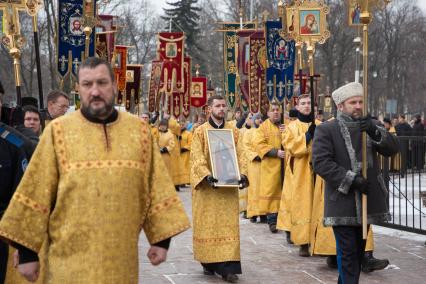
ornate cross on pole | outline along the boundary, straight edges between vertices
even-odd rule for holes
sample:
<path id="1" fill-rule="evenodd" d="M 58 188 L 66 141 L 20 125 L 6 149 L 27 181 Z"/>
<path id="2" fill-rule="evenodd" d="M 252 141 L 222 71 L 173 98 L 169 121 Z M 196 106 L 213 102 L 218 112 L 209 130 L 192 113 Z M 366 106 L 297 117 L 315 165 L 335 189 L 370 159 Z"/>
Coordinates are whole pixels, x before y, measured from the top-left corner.
<path id="1" fill-rule="evenodd" d="M 20 62 L 21 52 L 20 50 L 24 44 L 24 39 L 21 35 L 20 31 L 19 16 L 19 11 L 24 11 L 26 8 L 26 1 L 22 0 L 0 0 L 0 8 L 3 12 L 4 22 L 4 30 L 5 32 L 0 41 L 9 49 L 9 52 L 13 59 L 15 79 L 16 92 L 17 96 L 17 104 L 21 106 L 21 89 L 20 66 Z"/>
<path id="2" fill-rule="evenodd" d="M 364 115 L 367 115 L 368 109 L 368 46 L 369 24 L 371 23 L 372 15 L 374 8 L 380 8 L 384 7 L 392 1 L 389 0 L 362 0 L 361 5 L 362 11 L 360 16 L 360 20 L 362 24 L 363 28 L 363 75 L 363 96 L 364 94 L 363 101 L 364 99 L 363 111 Z M 367 134 L 363 131 L 362 138 L 362 173 L 365 178 L 367 178 Z M 362 219 L 363 235 L 363 239 L 367 239 L 367 195 L 363 194 L 362 197 Z"/>

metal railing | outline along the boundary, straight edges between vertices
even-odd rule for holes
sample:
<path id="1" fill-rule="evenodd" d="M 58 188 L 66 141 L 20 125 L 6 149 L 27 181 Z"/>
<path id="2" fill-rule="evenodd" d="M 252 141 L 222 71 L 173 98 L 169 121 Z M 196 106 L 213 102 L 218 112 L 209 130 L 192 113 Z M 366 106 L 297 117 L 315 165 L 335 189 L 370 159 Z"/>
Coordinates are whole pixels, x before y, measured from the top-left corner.
<path id="1" fill-rule="evenodd" d="M 388 199 L 389 211 L 393 219 L 383 224 L 385 226 L 395 228 L 406 231 L 418 233 L 426 235 L 426 169 L 425 165 L 426 145 L 426 137 L 422 136 L 403 136 L 398 138 L 400 145 L 400 153 L 390 158 L 382 158 L 382 172 L 389 192 Z"/>

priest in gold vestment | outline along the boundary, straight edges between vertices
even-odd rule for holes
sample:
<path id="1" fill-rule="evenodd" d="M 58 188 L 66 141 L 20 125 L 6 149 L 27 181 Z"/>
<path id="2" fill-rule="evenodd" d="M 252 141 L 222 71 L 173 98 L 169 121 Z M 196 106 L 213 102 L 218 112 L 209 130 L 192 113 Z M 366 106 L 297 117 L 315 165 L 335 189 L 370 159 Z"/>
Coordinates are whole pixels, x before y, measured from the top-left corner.
<path id="1" fill-rule="evenodd" d="M 267 215 L 267 221 L 271 232 L 276 233 L 277 216 L 279 208 L 281 197 L 283 178 L 283 167 L 282 163 L 284 158 L 284 152 L 281 148 L 281 133 L 283 129 L 281 125 L 281 117 L 280 106 L 276 103 L 271 103 L 268 113 L 268 119 L 263 123 L 260 126 L 255 133 L 253 140 L 257 154 L 261 158 L 260 181 L 258 196 L 258 209 L 260 215 Z"/>
<path id="2" fill-rule="evenodd" d="M 315 124 L 312 124 L 311 105 L 310 95 L 301 95 L 298 99 L 297 107 L 298 113 L 298 119 L 289 124 L 283 134 L 283 138 L 282 143 L 289 158 L 287 171 L 291 172 L 290 176 L 286 176 L 286 179 L 291 178 L 291 187 L 284 189 L 289 191 L 290 201 L 285 203 L 286 208 L 280 208 L 280 213 L 284 212 L 284 218 L 289 220 L 291 235 L 291 241 L 296 245 L 300 246 L 299 256 L 309 256 L 309 247 L 313 192 L 314 188 L 313 172 L 311 166 L 312 140 L 314 136 Z M 288 196 L 283 194 L 283 198 Z M 282 218 L 280 215 L 278 219 Z"/>
<path id="3" fill-rule="evenodd" d="M 247 189 L 247 216 L 250 220 L 253 223 L 257 222 L 257 217 L 261 215 L 258 207 L 259 199 L 258 199 L 260 183 L 260 172 L 261 160 L 256 151 L 254 146 L 253 140 L 255 133 L 262 122 L 261 118 L 261 114 L 255 114 L 252 119 L 252 123 L 246 122 L 246 126 L 250 124 L 251 128 L 244 132 L 243 143 L 244 153 L 246 158 L 248 179 L 249 179 L 250 183 L 249 187 Z"/>
<path id="4" fill-rule="evenodd" d="M 171 159 L 170 163 L 172 175 L 172 180 L 175 186 L 176 191 L 179 191 L 180 179 L 180 170 L 181 172 L 180 165 L 180 142 L 179 138 L 181 134 L 181 127 L 179 123 L 176 119 L 172 117 L 168 114 L 164 114 L 164 118 L 168 120 L 168 127 L 169 131 L 173 134 L 174 142 L 176 146 L 170 153 L 170 157 Z"/>
<path id="5" fill-rule="evenodd" d="M 78 85 L 82 106 L 81 110 L 53 121 L 46 128 L 23 178 L 0 223 L 0 236 L 21 247 L 31 261 L 26 263 L 20 257 L 18 269 L 27 279 L 33 281 L 37 279 L 39 266 L 36 256 L 45 240 L 47 244 L 45 283 L 138 283 L 138 243 L 139 235 L 142 229 L 151 245 L 147 255 L 153 266 L 165 261 L 170 238 L 189 228 L 189 220 L 168 176 L 158 148 L 147 125 L 134 116 L 114 110 L 114 101 L 117 90 L 110 64 L 98 58 L 89 58 L 79 66 Z"/>
<path id="6" fill-rule="evenodd" d="M 208 101 L 209 109 L 211 113 L 209 121 L 198 127 L 195 132 L 193 137 L 190 157 L 191 167 L 190 176 L 192 188 L 193 222 L 193 246 L 195 259 L 202 264 L 205 275 L 213 275 L 216 273 L 222 276 L 225 281 L 233 283 L 238 280 L 237 274 L 241 274 L 240 251 L 239 208 L 238 188 L 234 187 L 222 187 L 218 188 L 213 185 L 217 181 L 212 175 L 209 150 L 207 138 L 207 129 L 233 129 L 235 142 L 238 143 L 238 131 L 224 121 L 226 110 L 226 102 L 224 98 L 220 96 L 211 96 Z M 242 187 L 248 187 L 248 179 L 242 174 L 240 182 Z"/>
<path id="7" fill-rule="evenodd" d="M 177 146 L 175 142 L 175 138 L 174 136 L 168 128 L 168 121 L 164 119 L 159 123 L 159 136 L 158 145 L 160 149 L 160 152 L 163 159 L 166 167 L 169 173 L 169 177 L 173 177 L 173 170 L 171 166 L 172 160 L 171 154 Z"/>
<path id="8" fill-rule="evenodd" d="M 179 139 L 180 143 L 179 169 L 178 182 L 178 186 L 184 186 L 190 183 L 190 153 L 192 141 L 193 133 L 187 129 L 188 122 L 181 122 L 181 134 Z"/>

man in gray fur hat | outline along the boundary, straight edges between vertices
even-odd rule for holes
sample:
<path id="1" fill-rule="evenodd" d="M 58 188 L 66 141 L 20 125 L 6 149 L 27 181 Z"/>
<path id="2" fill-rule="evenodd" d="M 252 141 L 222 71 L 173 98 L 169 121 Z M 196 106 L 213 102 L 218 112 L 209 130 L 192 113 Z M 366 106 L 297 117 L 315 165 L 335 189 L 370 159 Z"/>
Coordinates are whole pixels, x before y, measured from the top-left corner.
<path id="1" fill-rule="evenodd" d="M 325 185 L 324 225 L 333 227 L 336 243 L 339 277 L 338 283 L 358 283 L 365 246 L 365 241 L 362 237 L 361 210 L 361 194 L 368 194 L 367 210 L 368 214 L 368 224 L 380 223 L 390 219 L 389 209 L 387 203 L 388 192 L 379 168 L 378 155 L 390 156 L 398 152 L 398 143 L 395 137 L 387 133 L 385 129 L 378 126 L 379 122 L 374 120 L 369 116 L 363 116 L 363 85 L 354 82 L 346 85 L 333 92 L 332 97 L 338 108 L 337 119 L 329 121 L 317 126 L 313 146 L 313 167 L 315 172 L 325 180 Z M 362 132 L 367 132 L 367 180 L 362 175 Z"/>

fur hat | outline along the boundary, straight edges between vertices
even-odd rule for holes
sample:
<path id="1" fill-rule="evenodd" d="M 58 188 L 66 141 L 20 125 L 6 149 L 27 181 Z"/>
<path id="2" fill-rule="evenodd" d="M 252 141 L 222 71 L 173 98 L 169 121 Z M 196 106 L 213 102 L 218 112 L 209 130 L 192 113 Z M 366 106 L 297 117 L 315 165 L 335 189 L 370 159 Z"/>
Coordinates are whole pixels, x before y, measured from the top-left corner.
<path id="1" fill-rule="evenodd" d="M 358 96 L 363 96 L 363 85 L 357 82 L 351 82 L 339 88 L 332 93 L 332 97 L 336 105 L 340 104 L 347 100 L 347 99 Z"/>

